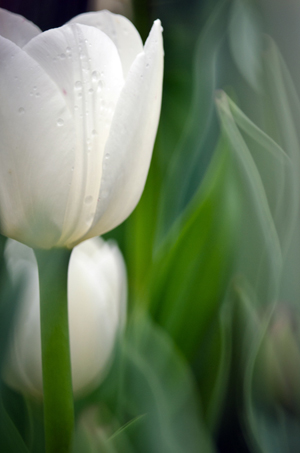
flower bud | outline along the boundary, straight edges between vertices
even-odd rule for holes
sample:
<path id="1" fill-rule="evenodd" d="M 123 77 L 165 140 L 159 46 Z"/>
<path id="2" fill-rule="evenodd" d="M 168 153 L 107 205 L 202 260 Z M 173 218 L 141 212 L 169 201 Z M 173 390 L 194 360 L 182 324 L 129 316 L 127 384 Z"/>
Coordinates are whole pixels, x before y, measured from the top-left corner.
<path id="1" fill-rule="evenodd" d="M 94 238 L 82 243 L 73 249 L 70 260 L 68 275 L 68 305 L 71 359 L 73 390 L 76 397 L 96 387 L 104 378 L 110 362 L 116 338 L 125 321 L 126 313 L 127 282 L 124 261 L 118 248 L 114 243 L 106 242 L 100 238 Z M 3 371 L 3 377 L 7 384 L 18 391 L 38 398 L 42 397 L 42 374 L 40 328 L 39 285 L 37 264 L 32 249 L 13 240 L 9 240 L 5 252 L 5 258 L 13 283 L 24 282 L 9 345 L 6 362 Z"/>

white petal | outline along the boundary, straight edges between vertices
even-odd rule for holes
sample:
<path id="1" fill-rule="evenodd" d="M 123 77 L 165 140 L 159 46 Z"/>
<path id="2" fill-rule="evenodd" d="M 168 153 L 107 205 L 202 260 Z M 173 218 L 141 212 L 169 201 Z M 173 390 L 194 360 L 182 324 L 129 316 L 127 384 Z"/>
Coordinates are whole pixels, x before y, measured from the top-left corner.
<path id="1" fill-rule="evenodd" d="M 56 244 L 61 234 L 72 176 L 72 168 L 74 164 L 74 122 L 63 96 L 56 85 L 38 64 L 20 48 L 7 39 L 0 37 L 0 156 L 0 213 L 2 233 L 34 247 L 50 248 Z"/>
<path id="2" fill-rule="evenodd" d="M 21 48 L 35 36 L 42 32 L 35 24 L 34 24 L 26 19 L 22 16 L 8 11 L 4 9 L 0 8 L 0 32 L 1 36 L 13 42 Z"/>
<path id="3" fill-rule="evenodd" d="M 129 70 L 134 60 L 139 53 L 143 51 L 143 44 L 140 35 L 134 26 L 126 17 L 116 14 L 114 14 L 106 10 L 96 12 L 92 12 L 81 14 L 73 18 L 70 22 L 74 22 L 96 27 L 104 32 L 108 36 L 109 36 L 116 46 L 120 56 L 122 64 L 124 76 L 126 78 Z"/>
<path id="4" fill-rule="evenodd" d="M 58 245 L 74 242 L 84 235 L 92 223 L 96 207 L 101 180 L 105 144 L 107 140 L 116 103 L 124 83 L 119 55 L 112 41 L 102 32 L 96 28 L 78 24 L 70 24 L 57 29 L 50 30 L 38 36 L 27 45 L 25 49 L 51 77 L 64 97 L 74 119 L 75 131 L 75 162 L 70 194 L 62 236 Z"/>
<path id="5" fill-rule="evenodd" d="M 94 238 L 89 241 L 84 242 L 73 249 L 70 263 L 68 279 L 70 339 L 73 385 L 74 391 L 77 395 L 88 388 L 98 383 L 104 378 L 114 345 L 117 331 L 120 324 L 120 296 L 119 292 L 121 289 L 119 280 L 126 278 L 125 273 L 125 267 L 120 252 L 118 256 L 112 254 L 110 246 L 99 238 Z M 124 300 L 126 308 L 126 293 L 121 295 Z"/>
<path id="6" fill-rule="evenodd" d="M 42 377 L 41 354 L 40 326 L 39 317 L 39 294 L 38 271 L 35 257 L 32 249 L 16 241 L 8 240 L 6 244 L 4 255 L 10 276 L 15 286 L 21 285 L 20 298 L 18 305 L 15 322 L 11 334 L 11 339 L 8 352 L 7 357 L 3 371 L 3 376 L 5 380 L 10 386 L 19 391 L 28 393 L 39 398 L 42 396 Z"/>
<path id="7" fill-rule="evenodd" d="M 145 45 L 144 53 L 139 55 L 133 64 L 120 97 L 113 120 L 105 152 L 109 158 L 103 163 L 103 174 L 99 199 L 94 222 L 86 238 L 101 234 L 113 228 L 122 222 L 132 212 L 139 200 L 144 187 L 150 162 L 159 119 L 162 91 L 163 63 L 163 50 L 161 28 L 160 21 L 155 21 L 150 34 Z"/>

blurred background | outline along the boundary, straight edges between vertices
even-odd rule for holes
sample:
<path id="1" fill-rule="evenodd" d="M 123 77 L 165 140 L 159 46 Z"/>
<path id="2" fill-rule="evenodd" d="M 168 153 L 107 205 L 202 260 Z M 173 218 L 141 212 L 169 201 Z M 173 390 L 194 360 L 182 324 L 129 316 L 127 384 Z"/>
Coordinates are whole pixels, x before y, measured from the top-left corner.
<path id="1" fill-rule="evenodd" d="M 127 268 L 129 291 L 127 329 L 117 345 L 112 366 L 105 380 L 95 391 L 76 402 L 76 427 L 74 452 L 242 452 L 300 452 L 300 220 L 299 216 L 300 184 L 300 58 L 300 3 L 296 0 L 119 0 L 70 1 L 0 0 L 0 7 L 22 15 L 44 30 L 62 25 L 81 12 L 106 8 L 129 17 L 145 40 L 155 19 L 160 18 L 164 29 L 165 67 L 161 118 L 150 170 L 142 199 L 132 215 L 121 226 L 104 236 L 116 240 L 122 251 Z M 42 408 L 40 404 L 13 391 L 1 381 L 0 445 L 5 452 L 43 452 Z M 4 358 L 21 287 L 16 288 L 9 285 L 3 252 L 6 239 L 1 236 L 0 289 L 0 322 L 1 362 Z"/>

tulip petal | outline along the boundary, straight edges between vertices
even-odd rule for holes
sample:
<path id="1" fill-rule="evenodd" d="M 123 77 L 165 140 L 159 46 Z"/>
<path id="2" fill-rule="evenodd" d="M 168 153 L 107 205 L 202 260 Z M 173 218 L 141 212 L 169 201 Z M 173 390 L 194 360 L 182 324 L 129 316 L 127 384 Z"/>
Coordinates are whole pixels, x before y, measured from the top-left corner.
<path id="1" fill-rule="evenodd" d="M 136 56 L 143 51 L 143 44 L 140 35 L 134 26 L 126 17 L 112 13 L 106 10 L 84 13 L 73 18 L 70 22 L 74 22 L 96 27 L 104 32 L 114 43 L 117 48 L 122 63 L 124 78 L 126 78 L 129 70 Z"/>
<path id="2" fill-rule="evenodd" d="M 122 222 L 132 211 L 138 202 L 144 187 L 152 153 L 160 113 L 162 89 L 163 63 L 163 52 L 162 37 L 160 21 L 155 21 L 150 34 L 145 45 L 144 52 L 137 57 L 131 68 L 117 105 L 105 151 L 107 158 L 103 164 L 103 173 L 100 194 L 94 221 L 92 226 L 85 238 L 101 234 L 113 228 Z"/>
<path id="3" fill-rule="evenodd" d="M 8 270 L 13 283 L 16 287 L 21 284 L 20 299 L 18 302 L 16 317 L 11 337 L 11 341 L 6 362 L 3 371 L 3 376 L 5 380 L 12 387 L 22 392 L 24 390 L 38 398 L 42 397 L 42 378 L 41 355 L 40 325 L 39 318 L 39 287 L 37 263 L 32 249 L 16 241 L 8 240 L 5 249 L 4 253 Z"/>
<path id="4" fill-rule="evenodd" d="M 34 247 L 49 248 L 55 246 L 61 233 L 70 187 L 74 162 L 74 125 L 72 117 L 63 97 L 54 83 L 38 64 L 21 49 L 12 42 L 0 37 L 0 145 L 0 213 L 2 233 Z"/>
<path id="5" fill-rule="evenodd" d="M 26 19 L 22 16 L 11 12 L 4 9 L 0 8 L 0 32 L 1 36 L 13 42 L 21 48 L 35 36 L 41 33 L 41 30 L 34 24 Z"/>
<path id="6" fill-rule="evenodd" d="M 90 227 L 94 217 L 101 180 L 105 144 L 107 140 L 116 103 L 124 83 L 120 59 L 116 48 L 110 38 L 96 28 L 78 24 L 70 24 L 57 29 L 50 30 L 34 38 L 24 49 L 32 56 L 54 81 L 67 102 L 70 112 L 74 119 L 75 133 L 75 162 L 68 205 L 67 207 L 63 232 L 58 245 L 65 245 L 80 239 Z"/>
<path id="7" fill-rule="evenodd" d="M 124 289 L 123 281 L 126 277 L 125 267 L 121 253 L 117 250 L 112 250 L 111 246 L 100 238 L 94 238 L 81 244 L 73 249 L 71 257 L 68 278 L 70 342 L 73 383 L 73 390 L 76 395 L 103 380 L 115 342 L 116 333 L 120 325 L 120 302 L 125 301 L 121 311 L 126 311 L 126 294 L 119 292 Z"/>

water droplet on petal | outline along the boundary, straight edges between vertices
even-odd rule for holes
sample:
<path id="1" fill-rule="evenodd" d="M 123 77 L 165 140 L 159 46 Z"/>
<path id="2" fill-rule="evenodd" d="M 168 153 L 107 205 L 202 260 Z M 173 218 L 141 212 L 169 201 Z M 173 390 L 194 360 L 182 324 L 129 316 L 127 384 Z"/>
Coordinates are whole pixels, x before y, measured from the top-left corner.
<path id="1" fill-rule="evenodd" d="M 63 119 L 59 118 L 57 121 L 57 125 L 58 127 L 62 127 L 64 124 L 64 123 Z"/>
<path id="2" fill-rule="evenodd" d="M 71 52 L 71 49 L 72 48 L 68 47 L 66 49 L 66 53 L 68 56 Z"/>
<path id="3" fill-rule="evenodd" d="M 96 130 L 92 130 L 92 134 L 91 132 L 92 136 L 93 136 L 97 135 L 97 131 Z"/>
<path id="4" fill-rule="evenodd" d="M 93 71 L 92 74 L 92 80 L 93 82 L 97 82 L 100 78 L 100 73 L 97 71 Z"/>
<path id="5" fill-rule="evenodd" d="M 36 97 L 40 97 L 40 93 L 38 91 L 35 95 Z"/>
<path id="6" fill-rule="evenodd" d="M 19 115 L 20 114 L 24 114 L 25 113 L 25 109 L 22 107 L 21 106 L 18 110 Z"/>
<path id="7" fill-rule="evenodd" d="M 105 156 L 105 160 L 108 160 L 110 158 L 110 154 L 108 152 Z"/>
<path id="8" fill-rule="evenodd" d="M 87 196 L 85 199 L 85 203 L 87 204 L 91 204 L 93 200 L 93 197 L 91 196 Z"/>
<path id="9" fill-rule="evenodd" d="M 92 213 L 87 217 L 86 222 L 88 224 L 89 224 L 93 221 L 94 215 L 94 213 Z"/>
<path id="10" fill-rule="evenodd" d="M 99 81 L 97 89 L 98 92 L 101 92 L 103 88 L 103 82 Z"/>
<path id="11" fill-rule="evenodd" d="M 78 90 L 82 88 L 82 82 L 80 81 L 76 81 L 75 84 L 75 89 Z"/>
<path id="12" fill-rule="evenodd" d="M 92 94 L 94 90 L 92 89 L 94 88 L 90 88 L 89 91 L 90 94 Z"/>
<path id="13" fill-rule="evenodd" d="M 63 61 L 66 57 L 66 56 L 63 52 L 60 56 L 60 57 Z"/>

